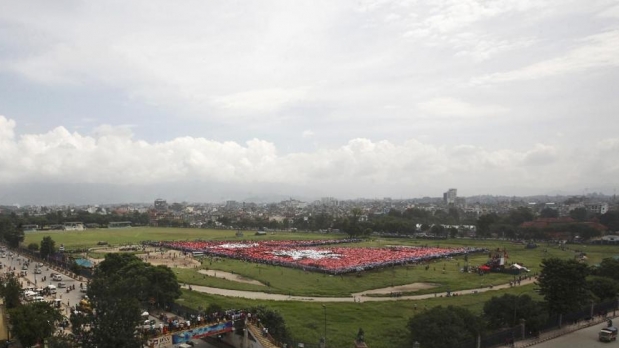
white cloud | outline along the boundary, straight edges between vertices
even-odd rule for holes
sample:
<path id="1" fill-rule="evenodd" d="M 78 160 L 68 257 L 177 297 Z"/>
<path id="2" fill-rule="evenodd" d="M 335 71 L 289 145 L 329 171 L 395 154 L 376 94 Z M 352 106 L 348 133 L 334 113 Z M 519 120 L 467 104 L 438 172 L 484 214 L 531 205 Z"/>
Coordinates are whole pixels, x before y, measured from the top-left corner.
<path id="1" fill-rule="evenodd" d="M 523 80 L 534 80 L 559 75 L 584 72 L 591 69 L 607 67 L 615 67 L 619 66 L 619 30 L 614 30 L 590 36 L 581 40 L 578 44 L 578 47 L 574 48 L 562 56 L 532 64 L 528 66 L 515 70 L 490 74 L 474 80 L 473 84 L 482 84 Z"/>
<path id="2" fill-rule="evenodd" d="M 435 98 L 430 100 L 417 104 L 417 108 L 423 113 L 432 115 L 437 117 L 452 118 L 475 118 L 487 116 L 496 116 L 508 111 L 506 108 L 494 105 L 475 105 L 453 98 Z"/>
<path id="3" fill-rule="evenodd" d="M 351 140 L 339 147 L 324 148 L 311 152 L 279 154 L 275 144 L 255 138 L 243 144 L 213 141 L 204 138 L 182 137 L 165 142 L 150 143 L 134 139 L 125 129 L 105 126 L 93 136 L 86 136 L 58 127 L 46 133 L 24 135 L 12 139 L 15 123 L 0 115 L 0 134 L 4 135 L 0 150 L 0 178 L 4 183 L 21 182 L 43 182 L 125 184 L 150 184 L 189 181 L 238 184 L 270 184 L 274 183 L 336 189 L 343 185 L 352 189 L 348 194 L 365 195 L 372 194 L 376 188 L 390 185 L 432 187 L 439 183 L 452 182 L 462 187 L 496 187 L 506 183 L 530 184 L 533 179 L 536 187 L 567 185 L 574 181 L 585 182 L 591 179 L 574 174 L 573 159 L 565 155 L 569 150 L 548 144 L 536 144 L 531 148 L 520 151 L 505 149 L 494 150 L 473 145 L 439 146 L 414 140 L 398 143 L 387 141 L 373 141 L 361 138 Z M 616 163 L 619 159 L 619 152 L 607 150 L 618 145 L 619 139 L 609 139 L 600 143 L 600 150 L 580 159 L 583 166 L 598 160 L 602 154 L 606 160 L 597 165 L 604 177 L 596 177 L 595 180 L 611 180 L 618 175 L 617 168 L 603 163 Z M 566 170 L 572 172 L 569 178 L 562 175 Z"/>
<path id="4" fill-rule="evenodd" d="M 315 135 L 313 131 L 311 130 L 306 130 L 302 132 L 302 137 L 306 139 L 311 138 Z"/>

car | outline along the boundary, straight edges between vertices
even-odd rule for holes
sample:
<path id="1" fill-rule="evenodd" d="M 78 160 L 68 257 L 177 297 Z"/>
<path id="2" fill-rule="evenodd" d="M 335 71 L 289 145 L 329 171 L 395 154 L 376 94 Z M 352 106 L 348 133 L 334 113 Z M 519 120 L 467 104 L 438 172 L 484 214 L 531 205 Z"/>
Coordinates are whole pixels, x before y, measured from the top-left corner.
<path id="1" fill-rule="evenodd" d="M 28 270 L 28 266 L 24 264 L 22 267 L 22 270 Z"/>
<path id="2" fill-rule="evenodd" d="M 62 282 L 59 282 L 57 286 L 59 288 L 66 288 L 66 284 Z"/>
<path id="3" fill-rule="evenodd" d="M 59 274 L 55 274 L 52 276 L 52 280 L 55 281 L 60 281 L 62 280 L 62 276 L 59 275 Z"/>
<path id="4" fill-rule="evenodd" d="M 35 269 L 34 273 L 37 274 L 41 274 L 42 272 L 40 268 L 36 268 L 38 269 Z"/>
<path id="5" fill-rule="evenodd" d="M 80 289 L 80 292 L 86 293 L 87 292 L 87 288 L 85 285 L 84 287 Z"/>

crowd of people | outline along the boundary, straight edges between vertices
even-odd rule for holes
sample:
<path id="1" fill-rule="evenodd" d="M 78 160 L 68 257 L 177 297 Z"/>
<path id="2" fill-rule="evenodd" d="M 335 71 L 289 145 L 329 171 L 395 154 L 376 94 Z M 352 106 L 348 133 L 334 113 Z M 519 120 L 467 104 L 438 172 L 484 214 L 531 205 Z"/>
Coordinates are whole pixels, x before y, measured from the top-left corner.
<path id="1" fill-rule="evenodd" d="M 330 245 L 357 242 L 357 239 L 341 239 L 341 240 L 279 241 L 248 241 L 244 242 L 234 241 L 196 241 L 156 242 L 154 246 L 165 247 L 179 250 L 185 253 L 200 252 L 209 257 L 226 257 L 250 262 L 281 266 L 331 274 L 341 274 L 407 264 L 415 264 L 470 253 L 485 252 L 485 249 L 468 247 L 454 248 L 442 248 L 437 246 L 411 247 L 397 246 L 380 248 L 327 246 Z"/>

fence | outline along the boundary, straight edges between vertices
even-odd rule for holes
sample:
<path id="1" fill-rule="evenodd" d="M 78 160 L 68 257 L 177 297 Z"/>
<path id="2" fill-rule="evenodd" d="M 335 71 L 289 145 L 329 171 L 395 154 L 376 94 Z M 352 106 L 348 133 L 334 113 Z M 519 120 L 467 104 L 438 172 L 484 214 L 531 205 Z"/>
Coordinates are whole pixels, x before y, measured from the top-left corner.
<path id="1" fill-rule="evenodd" d="M 548 318 L 547 322 L 543 324 L 538 332 L 533 332 L 527 329 L 525 321 L 524 333 L 521 325 L 497 332 L 481 335 L 480 348 L 490 348 L 505 345 L 509 342 L 516 342 L 534 339 L 550 332 L 560 329 L 559 324 L 559 315 L 553 315 Z M 595 303 L 582 308 L 577 311 L 562 315 L 562 327 L 575 324 L 584 323 L 588 323 L 597 318 L 604 318 L 610 312 L 614 312 L 617 310 L 618 302 L 615 300 L 599 303 Z M 477 348 L 477 340 L 471 340 L 463 343 L 458 347 L 453 348 Z"/>

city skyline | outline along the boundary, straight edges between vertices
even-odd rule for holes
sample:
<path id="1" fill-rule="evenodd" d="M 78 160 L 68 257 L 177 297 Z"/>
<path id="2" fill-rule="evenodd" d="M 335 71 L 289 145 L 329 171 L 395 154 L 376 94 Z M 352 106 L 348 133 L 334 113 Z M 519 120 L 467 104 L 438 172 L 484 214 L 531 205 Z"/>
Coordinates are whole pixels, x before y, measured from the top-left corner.
<path id="1" fill-rule="evenodd" d="M 613 195 L 619 175 L 619 118 L 615 115 L 619 105 L 613 89 L 619 78 L 619 5 L 616 1 L 501 1 L 447 0 L 442 2 L 386 1 L 218 3 L 188 2 L 181 7 L 169 1 L 91 3 L 27 1 L 2 5 L 0 46 L 0 203 L 56 203 L 88 202 L 150 201 L 155 197 L 168 197 L 173 201 L 218 201 L 256 196 L 337 197 L 344 199 L 367 197 L 439 197 L 448 187 L 457 187 L 459 196 L 484 194 L 514 196 L 600 192 Z"/>

